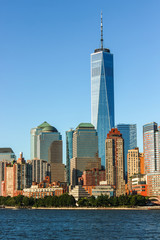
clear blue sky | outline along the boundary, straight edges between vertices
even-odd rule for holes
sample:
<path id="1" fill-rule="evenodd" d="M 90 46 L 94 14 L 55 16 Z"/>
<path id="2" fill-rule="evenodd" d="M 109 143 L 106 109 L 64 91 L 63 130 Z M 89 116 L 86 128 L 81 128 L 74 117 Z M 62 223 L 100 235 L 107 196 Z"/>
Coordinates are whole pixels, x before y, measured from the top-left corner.
<path id="1" fill-rule="evenodd" d="M 25 159 L 30 159 L 30 129 L 46 121 L 58 129 L 62 135 L 65 148 L 65 131 L 71 128 L 76 128 L 80 122 L 91 122 L 90 54 L 100 46 L 100 14 L 102 9 L 103 14 L 104 36 L 104 47 L 109 48 L 114 55 L 115 111 L 116 123 L 136 123 L 138 130 L 138 145 L 143 151 L 143 143 L 142 126 L 148 122 L 155 121 L 160 124 L 160 113 L 159 109 L 160 101 L 160 1 L 156 0 L 98 0 L 79 1 L 71 0 L 33 0 L 0 0 L 0 79 L 1 83 L 0 94 L 1 111 L 0 118 L 0 147 L 12 147 L 18 157 L 20 151 L 24 152 Z M 65 149 L 64 151 L 64 162 L 65 160 Z"/>

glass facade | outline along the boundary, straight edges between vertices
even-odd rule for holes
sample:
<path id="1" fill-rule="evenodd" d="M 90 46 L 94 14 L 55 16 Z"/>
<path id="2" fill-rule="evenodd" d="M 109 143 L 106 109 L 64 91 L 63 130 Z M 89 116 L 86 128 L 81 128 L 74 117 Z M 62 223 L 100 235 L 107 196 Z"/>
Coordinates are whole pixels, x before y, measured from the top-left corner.
<path id="1" fill-rule="evenodd" d="M 97 130 L 98 134 L 98 143 L 99 157 L 101 158 L 101 162 L 104 167 L 105 165 L 105 140 L 107 136 L 107 134 L 114 126 L 114 88 L 113 65 L 113 56 L 107 48 L 107 52 L 105 49 L 95 50 L 95 53 L 91 54 L 91 121 Z"/>
<path id="2" fill-rule="evenodd" d="M 143 126 L 143 143 L 144 153 L 144 157 L 145 173 L 153 173 L 157 171 L 160 171 L 160 150 L 160 130 L 158 130 L 158 128 L 157 123 L 153 122 Z"/>
<path id="3" fill-rule="evenodd" d="M 31 132 L 31 159 L 38 158 L 38 159 L 42 159 L 48 162 L 48 152 L 49 148 L 53 141 L 62 140 L 62 136 L 60 134 L 54 127 L 50 125 L 46 122 L 35 128 L 32 128 L 30 134 Z"/>
<path id="4" fill-rule="evenodd" d="M 137 128 L 136 124 L 118 124 L 117 127 L 118 129 L 121 133 L 124 140 L 124 151 L 125 167 L 125 179 L 127 179 L 127 156 L 128 150 L 129 150 L 133 149 L 137 147 Z"/>
<path id="5" fill-rule="evenodd" d="M 76 129 L 73 135 L 73 158 L 94 158 L 98 157 L 98 141 L 97 132 L 93 125 L 90 127 L 86 127 L 86 128 L 79 126 Z"/>
<path id="6" fill-rule="evenodd" d="M 73 136 L 74 130 L 70 129 L 72 130 L 66 131 L 66 170 L 67 180 L 67 184 L 70 184 L 70 160 L 73 156 Z"/>

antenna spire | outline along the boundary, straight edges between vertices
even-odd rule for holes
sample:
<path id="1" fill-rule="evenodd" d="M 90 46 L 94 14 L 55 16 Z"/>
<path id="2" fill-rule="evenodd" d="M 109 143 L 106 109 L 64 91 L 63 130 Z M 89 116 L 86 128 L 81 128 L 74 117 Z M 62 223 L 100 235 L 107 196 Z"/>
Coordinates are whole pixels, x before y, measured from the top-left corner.
<path id="1" fill-rule="evenodd" d="M 102 10 L 101 12 L 101 48 L 103 51 L 103 27 L 102 14 Z"/>

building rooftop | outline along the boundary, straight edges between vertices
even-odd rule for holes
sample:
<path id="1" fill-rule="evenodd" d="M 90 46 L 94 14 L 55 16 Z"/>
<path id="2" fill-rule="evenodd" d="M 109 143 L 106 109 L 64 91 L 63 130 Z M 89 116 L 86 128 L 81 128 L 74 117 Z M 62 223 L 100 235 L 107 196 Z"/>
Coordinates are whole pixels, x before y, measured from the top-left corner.
<path id="1" fill-rule="evenodd" d="M 79 128 L 95 128 L 94 125 L 93 125 L 90 123 L 81 123 L 76 127 Z"/>
<path id="2" fill-rule="evenodd" d="M 10 148 L 0 148 L 0 153 L 13 153 L 13 150 Z"/>
<path id="3" fill-rule="evenodd" d="M 56 128 L 52 126 L 45 121 L 40 125 L 39 124 L 38 128 L 42 128 L 42 131 L 53 132 L 58 132 Z"/>
<path id="4" fill-rule="evenodd" d="M 102 52 L 106 52 L 110 53 L 110 50 L 107 48 L 98 48 L 100 49 L 95 49 L 94 53 Z"/>

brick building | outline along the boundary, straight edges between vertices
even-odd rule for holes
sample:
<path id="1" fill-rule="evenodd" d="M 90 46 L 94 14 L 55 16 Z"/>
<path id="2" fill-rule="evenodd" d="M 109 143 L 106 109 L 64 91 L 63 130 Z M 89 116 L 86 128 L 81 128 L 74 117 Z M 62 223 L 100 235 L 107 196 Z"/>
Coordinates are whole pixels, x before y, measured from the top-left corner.
<path id="1" fill-rule="evenodd" d="M 26 163 L 23 157 L 23 155 L 24 154 L 20 153 L 20 158 L 18 158 L 17 162 L 15 161 L 6 165 L 4 171 L 4 180 L 2 183 L 2 196 L 9 196 L 13 197 L 18 195 L 18 194 L 22 192 L 22 190 L 26 187 L 30 187 L 32 183 L 32 165 L 28 163 Z"/>
<path id="2" fill-rule="evenodd" d="M 33 182 L 31 187 L 23 189 L 23 195 L 28 197 L 39 198 L 43 198 L 47 196 L 58 196 L 62 195 L 65 191 L 64 185 L 63 187 L 58 184 L 59 183 L 53 184 L 55 183 L 50 184 L 50 179 L 51 178 L 47 177 L 42 182 L 38 184 L 35 182 Z"/>
<path id="3" fill-rule="evenodd" d="M 85 186 L 95 186 L 99 185 L 100 181 L 105 181 L 106 176 L 105 175 L 105 171 L 103 170 L 101 170 L 97 168 L 94 168 L 90 170 L 85 170 L 83 173 L 82 177 L 80 179 L 81 183 Z"/>
<path id="4" fill-rule="evenodd" d="M 110 132 L 107 135 L 106 142 L 105 140 L 106 158 L 106 180 L 108 185 L 115 186 L 116 190 L 116 196 L 119 196 L 125 194 L 125 185 L 124 166 L 124 142 L 122 136 L 122 135 L 118 129 L 116 128 L 112 128 Z"/>

